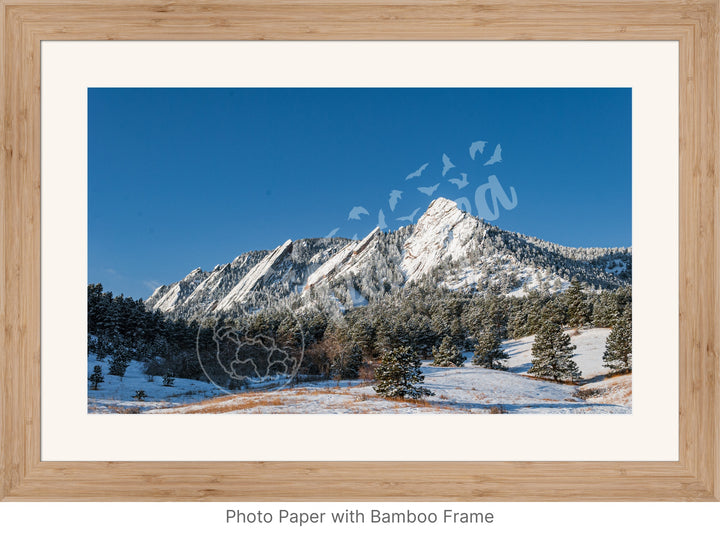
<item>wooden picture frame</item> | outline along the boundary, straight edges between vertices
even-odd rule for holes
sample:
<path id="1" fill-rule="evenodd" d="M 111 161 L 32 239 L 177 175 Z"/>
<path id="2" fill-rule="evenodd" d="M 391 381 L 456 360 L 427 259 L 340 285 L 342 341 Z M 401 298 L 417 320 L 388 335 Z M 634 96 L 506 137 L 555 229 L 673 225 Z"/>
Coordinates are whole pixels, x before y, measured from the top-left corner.
<path id="1" fill-rule="evenodd" d="M 627 501 L 720 500 L 720 305 L 718 227 L 720 152 L 718 86 L 718 32 L 720 5 L 717 0 L 532 1 L 338 0 L 288 0 L 270 3 L 262 0 L 197 0 L 185 3 L 147 0 L 132 3 L 113 0 L 0 0 L 0 26 L 2 49 L 2 180 L 0 184 L 2 249 L 0 307 L 3 329 L 0 333 L 0 500 L 29 500 L 148 501 L 155 500 L 272 501 L 287 500 Z M 655 462 L 44 462 L 40 456 L 40 50 L 42 40 L 264 40 L 670 40 L 679 42 L 680 108 L 680 282 L 679 461 Z"/>

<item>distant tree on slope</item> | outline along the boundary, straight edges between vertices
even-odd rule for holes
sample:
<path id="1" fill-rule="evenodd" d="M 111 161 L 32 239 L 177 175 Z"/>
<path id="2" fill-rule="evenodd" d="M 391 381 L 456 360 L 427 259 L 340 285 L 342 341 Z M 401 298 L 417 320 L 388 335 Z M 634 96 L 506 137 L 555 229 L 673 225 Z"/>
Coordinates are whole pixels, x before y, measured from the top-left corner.
<path id="1" fill-rule="evenodd" d="M 463 365 L 465 358 L 454 344 L 452 338 L 449 336 L 445 336 L 438 347 L 433 348 L 432 353 L 434 359 L 432 363 L 433 366 L 446 367 L 459 367 Z"/>
<path id="2" fill-rule="evenodd" d="M 570 326 L 577 328 L 587 324 L 590 319 L 590 309 L 582 290 L 582 286 L 578 279 L 574 277 L 572 280 L 568 289 L 565 293 L 564 298 L 567 308 L 567 321 Z"/>
<path id="3" fill-rule="evenodd" d="M 598 327 L 612 327 L 617 319 L 619 311 L 617 300 L 613 292 L 605 290 L 600 293 L 596 298 L 593 308 L 592 321 L 593 326 Z"/>
<path id="4" fill-rule="evenodd" d="M 485 368 L 503 370 L 508 369 L 500 362 L 509 358 L 508 354 L 502 349 L 500 336 L 496 332 L 489 330 L 485 330 L 480 336 L 474 351 L 473 364 L 481 366 Z"/>
<path id="5" fill-rule="evenodd" d="M 167 371 L 165 375 L 163 376 L 162 385 L 166 387 L 173 387 L 174 385 L 175 380 L 174 373 L 171 371 Z"/>
<path id="6" fill-rule="evenodd" d="M 606 344 L 606 350 L 603 356 L 603 365 L 609 368 L 616 373 L 623 373 L 632 371 L 632 327 L 631 308 L 626 308 L 622 316 L 619 318 L 609 334 Z"/>
<path id="7" fill-rule="evenodd" d="M 130 361 L 125 350 L 121 348 L 116 350 L 115 355 L 111 360 L 108 373 L 119 377 L 122 379 L 124 376 Z"/>
<path id="8" fill-rule="evenodd" d="M 527 373 L 541 377 L 553 379 L 557 381 L 562 380 L 574 381 L 580 377 L 581 373 L 577 365 L 572 359 L 576 346 L 571 344 L 570 336 L 564 333 L 562 326 L 551 321 L 546 321 L 536 336 L 532 349 L 532 355 L 536 358 L 532 359 L 532 366 Z"/>
<path id="9" fill-rule="evenodd" d="M 89 381 L 93 384 L 92 390 L 98 390 L 98 385 L 104 381 L 104 378 L 102 374 L 102 369 L 100 365 L 95 365 L 92 374 L 88 377 Z"/>

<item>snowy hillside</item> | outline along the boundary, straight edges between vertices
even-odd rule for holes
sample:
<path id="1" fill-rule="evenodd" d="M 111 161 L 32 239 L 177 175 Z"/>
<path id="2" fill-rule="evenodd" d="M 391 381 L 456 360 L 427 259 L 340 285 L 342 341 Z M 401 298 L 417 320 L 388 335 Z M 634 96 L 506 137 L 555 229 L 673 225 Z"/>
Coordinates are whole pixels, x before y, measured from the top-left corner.
<path id="1" fill-rule="evenodd" d="M 88 390 L 88 412 L 104 413 L 123 412 L 217 413 L 631 413 L 631 376 L 604 378 L 607 371 L 602 365 L 602 354 L 608 333 L 608 329 L 588 329 L 571 338 L 577 348 L 574 359 L 582 370 L 585 384 L 575 385 L 558 383 L 533 378 L 527 375 L 531 359 L 530 351 L 533 337 L 505 341 L 503 346 L 511 358 L 507 361 L 508 371 L 489 370 L 473 365 L 468 359 L 463 367 L 451 368 L 432 367 L 427 360 L 422 367 L 426 387 L 436 393 L 423 402 L 387 400 L 377 395 L 370 383 L 359 381 L 323 381 L 301 384 L 296 387 L 273 391 L 247 390 L 229 396 L 211 384 L 193 380 L 175 379 L 175 387 L 163 387 L 159 376 L 150 381 L 141 372 L 141 363 L 132 362 L 123 380 L 107 374 L 107 363 L 90 360 L 88 367 L 89 374 L 95 365 L 102 366 L 105 378 L 98 391 Z M 144 390 L 147 394 L 146 402 L 137 402 L 132 397 L 136 390 Z"/>
<path id="2" fill-rule="evenodd" d="M 571 337 L 572 344 L 577 345 L 576 356 L 572 358 L 577 364 L 582 374 L 581 379 L 586 380 L 598 379 L 610 373 L 609 369 L 602 366 L 602 357 L 605 350 L 605 344 L 611 329 L 599 328 L 583 330 L 579 335 L 573 336 L 571 331 L 566 331 Z M 531 350 L 535 337 L 531 336 L 520 339 L 508 341 L 502 346 L 512 357 L 505 363 L 511 373 L 527 373 L 531 366 L 532 355 Z"/>
<path id="3" fill-rule="evenodd" d="M 354 241 L 340 238 L 288 241 L 271 251 L 257 251 L 241 255 L 229 264 L 221 265 L 209 272 L 196 269 L 179 282 L 158 288 L 146 302 L 147 306 L 176 318 L 195 319 L 218 314 L 232 314 L 248 304 L 261 305 L 273 300 L 297 295 L 306 300 L 336 302 L 344 309 L 363 304 L 387 292 L 421 280 L 452 289 L 469 289 L 481 292 L 491 289 L 509 296 L 522 296 L 532 290 L 554 293 L 566 289 L 573 275 L 592 289 L 612 289 L 631 282 L 631 248 L 569 248 L 501 229 L 488 224 L 461 210 L 450 200 L 439 198 L 433 201 L 417 223 L 388 233 L 375 229 L 363 239 Z"/>
<path id="4" fill-rule="evenodd" d="M 109 363 L 105 361 L 97 361 L 92 355 L 88 361 L 88 376 L 92 373 L 95 366 L 100 366 L 103 373 L 104 381 L 98 385 L 98 390 L 88 389 L 88 411 L 92 413 L 116 413 L 139 412 L 155 408 L 162 408 L 183 403 L 203 400 L 225 394 L 212 383 L 195 380 L 176 378 L 171 387 L 163 386 L 162 376 L 156 376 L 151 380 L 143 372 L 143 364 L 136 361 L 131 361 L 122 379 L 117 376 L 108 374 Z M 142 390 L 148 396 L 142 401 L 133 398 L 136 392 Z"/>

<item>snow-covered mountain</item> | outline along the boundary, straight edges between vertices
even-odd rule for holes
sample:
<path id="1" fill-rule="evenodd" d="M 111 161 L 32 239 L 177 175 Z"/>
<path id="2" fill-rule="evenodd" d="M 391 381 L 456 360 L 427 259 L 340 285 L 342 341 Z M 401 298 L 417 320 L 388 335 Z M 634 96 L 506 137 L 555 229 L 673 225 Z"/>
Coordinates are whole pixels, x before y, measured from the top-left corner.
<path id="1" fill-rule="evenodd" d="M 235 307 L 254 302 L 261 302 L 268 297 L 282 297 L 301 292 L 309 276 L 334 254 L 350 241 L 342 238 L 327 239 L 304 239 L 296 241 L 289 240 L 272 251 L 253 251 L 240 255 L 230 263 L 216 266 L 210 273 L 197 268 L 179 282 L 159 287 L 145 302 L 147 307 L 159 310 L 175 318 L 197 319 L 212 315 L 233 313 Z"/>
<path id="2" fill-rule="evenodd" d="M 416 224 L 385 233 L 376 228 L 365 239 L 354 241 L 340 238 L 289 240 L 272 251 L 256 251 L 243 254 L 230 263 L 218 266 L 209 273 L 196 269 L 179 282 L 158 288 L 146 302 L 147 307 L 160 310 L 173 317 L 198 318 L 214 315 L 230 315 L 249 305 L 261 305 L 269 300 L 297 296 L 309 301 L 329 301 L 343 308 L 361 305 L 382 294 L 413 283 L 426 282 L 451 288 L 514 295 L 521 295 L 533 289 L 549 292 L 562 291 L 574 276 L 593 289 L 610 289 L 631 283 L 631 248 L 570 248 L 500 229 L 462 211 L 450 200 L 439 198 L 434 200 Z"/>

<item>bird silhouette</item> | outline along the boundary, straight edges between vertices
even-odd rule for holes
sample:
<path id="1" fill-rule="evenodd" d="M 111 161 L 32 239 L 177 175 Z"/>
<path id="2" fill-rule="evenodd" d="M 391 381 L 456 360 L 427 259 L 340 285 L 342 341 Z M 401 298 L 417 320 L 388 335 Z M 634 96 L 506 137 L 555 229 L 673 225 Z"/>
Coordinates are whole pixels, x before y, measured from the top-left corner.
<path id="1" fill-rule="evenodd" d="M 433 186 L 425 187 L 419 187 L 417 188 L 420 192 L 429 196 L 432 196 L 435 191 L 436 191 L 440 184 L 441 183 L 438 183 Z"/>
<path id="2" fill-rule="evenodd" d="M 448 156 L 444 153 L 442 157 L 443 165 L 442 176 L 444 177 L 449 170 L 455 167 L 455 166 L 450 160 Z"/>
<path id="3" fill-rule="evenodd" d="M 465 173 L 461 173 L 462 179 L 454 178 L 447 180 L 451 183 L 455 184 L 458 188 L 459 189 L 466 187 L 469 183 L 467 180 L 467 174 Z"/>
<path id="4" fill-rule="evenodd" d="M 389 205 L 391 209 L 393 212 L 397 204 L 398 200 L 400 200 L 403 191 L 396 190 L 392 190 L 389 196 Z"/>
<path id="5" fill-rule="evenodd" d="M 411 223 L 414 221 L 415 216 L 420 209 L 418 206 L 410 215 L 399 217 L 395 220 L 402 221 L 407 221 Z"/>
<path id="6" fill-rule="evenodd" d="M 363 215 L 369 215 L 369 213 L 364 207 L 360 206 L 357 206 L 353 207 L 349 214 L 348 219 L 349 220 L 360 220 L 362 214 Z"/>
<path id="7" fill-rule="evenodd" d="M 483 154 L 484 148 L 487 143 L 486 141 L 476 141 L 471 144 L 469 148 L 469 154 L 474 161 L 477 153 Z"/>
<path id="8" fill-rule="evenodd" d="M 418 169 L 407 176 L 406 176 L 405 180 L 408 180 L 416 177 L 420 177 L 423 172 L 427 167 L 430 163 L 425 163 L 419 168 Z"/>
<path id="9" fill-rule="evenodd" d="M 502 145 L 498 144 L 495 149 L 493 154 L 489 160 L 485 163 L 484 162 L 484 166 L 486 166 L 502 162 L 501 151 L 501 146 Z"/>
<path id="10" fill-rule="evenodd" d="M 378 222 L 377 227 L 382 230 L 388 227 L 385 220 L 385 216 L 383 211 L 384 210 L 380 209 L 378 215 Z"/>
<path id="11" fill-rule="evenodd" d="M 335 236 L 335 234 L 341 229 L 338 227 L 336 228 L 335 228 L 326 235 L 325 238 L 331 238 Z"/>

